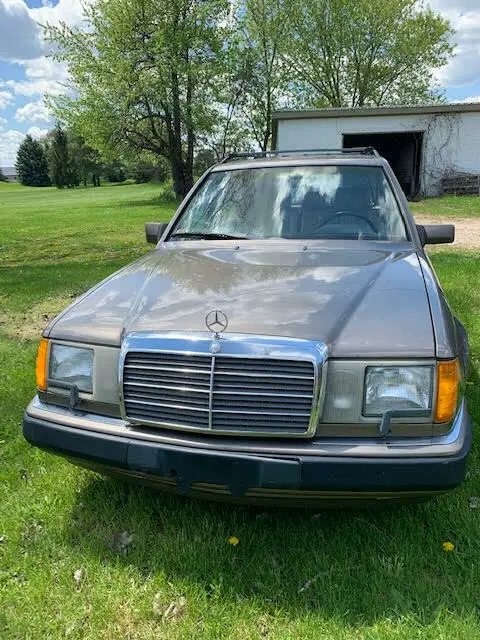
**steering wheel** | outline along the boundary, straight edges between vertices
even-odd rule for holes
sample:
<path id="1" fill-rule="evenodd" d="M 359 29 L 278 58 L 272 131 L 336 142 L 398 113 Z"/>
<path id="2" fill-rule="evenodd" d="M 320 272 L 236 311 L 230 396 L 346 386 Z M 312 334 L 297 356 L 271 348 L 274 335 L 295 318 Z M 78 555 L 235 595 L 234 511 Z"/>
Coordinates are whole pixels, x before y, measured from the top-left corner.
<path id="1" fill-rule="evenodd" d="M 357 218 L 361 220 L 367 224 L 376 235 L 378 233 L 378 229 L 372 222 L 368 217 L 353 211 L 344 210 L 337 212 L 325 220 L 322 220 L 320 224 L 317 228 L 318 229 L 323 227 L 333 220 L 339 217 L 343 217 L 348 216 Z"/>

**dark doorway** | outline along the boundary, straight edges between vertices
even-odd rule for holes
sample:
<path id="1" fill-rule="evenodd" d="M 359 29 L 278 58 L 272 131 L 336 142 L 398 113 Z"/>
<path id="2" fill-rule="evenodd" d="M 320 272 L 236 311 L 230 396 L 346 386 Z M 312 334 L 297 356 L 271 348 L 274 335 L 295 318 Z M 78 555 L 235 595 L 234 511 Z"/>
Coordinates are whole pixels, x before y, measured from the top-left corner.
<path id="1" fill-rule="evenodd" d="M 420 172 L 423 137 L 423 132 L 393 132 L 389 133 L 343 134 L 343 147 L 346 148 L 370 146 L 375 148 L 381 156 L 385 157 L 390 164 L 404 192 L 408 198 L 416 198 L 420 193 Z"/>

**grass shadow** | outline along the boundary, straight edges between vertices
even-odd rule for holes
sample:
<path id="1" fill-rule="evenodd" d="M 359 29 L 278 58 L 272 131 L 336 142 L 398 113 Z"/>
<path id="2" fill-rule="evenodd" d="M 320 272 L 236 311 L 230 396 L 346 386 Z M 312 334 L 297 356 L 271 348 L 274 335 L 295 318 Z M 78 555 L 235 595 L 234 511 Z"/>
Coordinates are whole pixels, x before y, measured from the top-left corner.
<path id="1" fill-rule="evenodd" d="M 466 557 L 443 552 L 441 541 L 455 537 L 454 531 L 459 527 L 455 506 L 459 496 L 443 497 L 427 504 L 358 511 L 335 510 L 323 511 L 268 510 L 208 503 L 177 496 L 158 494 L 146 488 L 128 485 L 119 481 L 92 476 L 79 495 L 64 539 L 79 547 L 82 554 L 93 554 L 114 565 L 120 561 L 133 566 L 144 576 L 153 576 L 159 572 L 210 597 L 228 601 L 249 600 L 267 612 L 281 607 L 298 616 L 314 611 L 353 625 L 388 618 L 415 615 L 421 624 L 430 624 L 443 609 L 477 615 L 478 598 L 473 567 Z M 133 534 L 133 542 L 126 555 L 120 555 L 111 545 L 115 535 L 124 530 Z M 237 536 L 240 542 L 236 548 L 228 544 L 228 536 Z"/>
<path id="2" fill-rule="evenodd" d="M 140 200 L 135 200 L 119 203 L 117 208 L 122 209 L 129 208 L 127 209 L 147 207 L 155 207 L 176 206 L 182 201 L 175 198 L 173 192 L 165 191 L 151 198 Z M 170 218 L 172 214 L 171 209 L 169 213 Z"/>
<path id="3" fill-rule="evenodd" d="M 375 624 L 380 620 L 401 622 L 410 619 L 420 627 L 435 624 L 445 613 L 480 623 L 477 586 L 480 582 L 480 519 L 476 510 L 470 508 L 471 496 L 480 495 L 480 459 L 474 442 L 466 481 L 453 492 L 424 504 L 395 506 L 378 509 L 306 511 L 243 507 L 204 502 L 186 497 L 157 493 L 149 489 L 86 473 L 86 481 L 78 493 L 62 539 L 76 551 L 116 567 L 134 568 L 147 581 L 161 574 L 170 582 L 227 608 L 243 601 L 267 614 L 283 609 L 298 619 L 313 613 L 331 620 L 341 620 L 353 629 L 363 624 Z M 473 366 L 467 391 L 468 403 L 474 423 L 480 412 L 480 377 Z M 111 542 L 124 530 L 133 535 L 132 545 L 122 554 Z M 455 550 L 449 553 L 442 548 L 445 541 L 454 542 Z M 227 543 L 230 535 L 240 539 L 237 547 Z M 476 361 L 477 354 L 474 348 L 471 361 Z"/>

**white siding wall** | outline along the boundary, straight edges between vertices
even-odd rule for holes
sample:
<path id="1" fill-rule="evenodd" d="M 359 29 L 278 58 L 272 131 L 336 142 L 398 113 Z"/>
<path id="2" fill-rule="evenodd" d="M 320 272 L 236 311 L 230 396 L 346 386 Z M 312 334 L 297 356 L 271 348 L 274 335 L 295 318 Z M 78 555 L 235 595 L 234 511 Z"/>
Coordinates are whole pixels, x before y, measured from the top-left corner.
<path id="1" fill-rule="evenodd" d="M 453 170 L 480 173 L 480 112 L 466 112 L 429 115 L 380 116 L 279 120 L 277 146 L 279 150 L 288 149 L 342 148 L 342 134 L 349 134 L 418 131 L 424 132 L 422 179 L 422 192 L 426 195 L 437 195 L 440 191 L 440 181 L 443 173 Z"/>

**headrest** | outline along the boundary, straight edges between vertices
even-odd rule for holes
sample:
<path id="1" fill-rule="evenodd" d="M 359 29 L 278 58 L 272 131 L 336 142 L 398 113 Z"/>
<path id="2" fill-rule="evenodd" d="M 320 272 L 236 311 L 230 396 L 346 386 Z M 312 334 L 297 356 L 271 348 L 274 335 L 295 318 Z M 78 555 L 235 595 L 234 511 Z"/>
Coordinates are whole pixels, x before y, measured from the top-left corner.
<path id="1" fill-rule="evenodd" d="M 368 190 L 361 187 L 349 186 L 347 187 L 342 187 L 337 190 L 334 200 L 334 206 L 337 211 L 351 211 L 370 210 L 371 206 L 371 201 L 369 195 Z"/>

